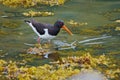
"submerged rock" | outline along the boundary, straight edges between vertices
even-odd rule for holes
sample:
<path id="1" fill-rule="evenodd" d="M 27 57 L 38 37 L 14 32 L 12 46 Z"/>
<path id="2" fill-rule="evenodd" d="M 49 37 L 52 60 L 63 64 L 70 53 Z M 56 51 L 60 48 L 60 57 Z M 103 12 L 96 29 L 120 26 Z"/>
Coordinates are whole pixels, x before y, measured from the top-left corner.
<path id="1" fill-rule="evenodd" d="M 69 78 L 68 80 L 108 80 L 104 75 L 97 71 L 93 70 L 84 70 L 80 72 L 80 73 Z"/>

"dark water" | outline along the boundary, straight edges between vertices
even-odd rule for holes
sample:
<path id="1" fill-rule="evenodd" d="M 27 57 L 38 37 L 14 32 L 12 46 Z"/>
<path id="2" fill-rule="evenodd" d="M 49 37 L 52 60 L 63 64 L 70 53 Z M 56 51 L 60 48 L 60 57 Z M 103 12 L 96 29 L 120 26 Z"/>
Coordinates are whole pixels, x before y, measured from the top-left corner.
<path id="1" fill-rule="evenodd" d="M 98 40 L 96 41 L 99 42 L 105 42 L 102 44 L 97 46 L 103 46 L 101 47 L 97 47 L 93 45 L 88 44 L 90 45 L 77 44 L 78 46 L 78 51 L 81 50 L 85 50 L 90 48 L 95 50 L 94 53 L 97 54 L 108 54 L 111 52 L 119 53 L 120 51 L 120 37 L 117 32 L 117 34 L 112 35 L 108 33 L 95 35 L 91 34 L 81 34 L 80 30 L 83 29 L 87 29 L 102 28 L 99 26 L 102 26 L 107 24 L 116 23 L 112 20 L 118 19 L 120 16 L 118 13 L 113 13 L 112 15 L 112 19 L 108 19 L 107 17 L 103 15 L 105 13 L 113 10 L 114 9 L 120 8 L 120 1 L 118 0 L 105 0 L 107 1 L 101 0 L 71 0 L 61 6 L 48 7 L 44 7 L 46 6 L 40 7 L 39 6 L 35 9 L 42 11 L 51 11 L 55 13 L 55 15 L 54 16 L 44 17 L 34 17 L 34 19 L 40 22 L 49 23 L 54 24 L 55 21 L 59 19 L 60 19 L 64 20 L 66 25 L 71 29 L 74 34 L 74 36 L 70 36 L 62 30 L 61 30 L 60 34 L 54 39 L 71 42 L 77 40 L 79 41 L 93 38 L 100 37 L 104 35 L 110 36 L 112 37 L 104 39 Z M 24 23 L 25 18 L 26 19 L 30 19 L 32 18 L 22 16 L 21 13 L 32 9 L 26 9 L 16 8 L 18 9 L 13 8 L 9 8 L 2 5 L 0 5 L 0 16 L 9 16 L 6 18 L 0 17 L 0 26 L 3 22 L 4 23 L 7 21 L 11 21 L 9 22 L 20 24 L 16 27 L 18 28 L 9 28 L 1 26 L 0 27 L 0 29 L 5 32 L 5 34 L 1 34 L 0 37 L 0 51 L 1 55 L 6 54 L 7 52 L 7 56 L 0 58 L 9 59 L 7 60 L 11 59 L 15 60 L 16 59 L 23 59 L 18 57 L 18 55 L 25 49 L 29 48 L 30 47 L 23 44 L 25 43 L 29 43 L 33 44 L 36 43 L 36 35 L 28 25 Z M 71 25 L 67 23 L 71 19 L 77 22 L 86 22 L 89 24 L 87 25 L 86 25 L 74 27 Z M 45 63 L 48 61 L 46 60 L 41 60 L 40 63 Z M 119 58 L 119 56 L 114 56 L 117 58 Z M 73 53 L 73 50 L 69 50 L 72 51 Z M 34 63 L 37 63 L 37 59 L 36 62 Z M 61 55 L 64 56 L 66 55 Z"/>

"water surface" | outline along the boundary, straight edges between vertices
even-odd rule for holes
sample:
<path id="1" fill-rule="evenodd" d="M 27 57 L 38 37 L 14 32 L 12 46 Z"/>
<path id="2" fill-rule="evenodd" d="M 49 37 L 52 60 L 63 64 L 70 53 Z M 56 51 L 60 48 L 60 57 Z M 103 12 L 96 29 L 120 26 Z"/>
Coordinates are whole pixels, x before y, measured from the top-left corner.
<path id="1" fill-rule="evenodd" d="M 66 26 L 67 26 L 71 29 L 74 34 L 74 36 L 70 36 L 62 30 L 61 31 L 59 35 L 54 39 L 57 40 L 72 42 L 76 40 L 79 41 L 92 38 L 100 37 L 104 35 L 109 35 L 112 37 L 100 40 L 96 40 L 99 42 L 100 41 L 105 43 L 100 45 L 104 46 L 101 48 L 97 48 L 93 46 L 95 45 L 88 45 L 86 46 L 82 44 L 77 44 L 78 46 L 78 51 L 81 50 L 85 50 L 91 48 L 92 48 L 96 51 L 93 52 L 98 55 L 99 54 L 109 54 L 110 52 L 114 52 L 119 53 L 120 47 L 120 36 L 117 34 L 112 35 L 110 34 L 105 34 L 93 35 L 89 34 L 89 35 L 80 34 L 80 30 L 83 29 L 95 28 L 108 24 L 114 23 L 114 21 L 110 20 L 102 14 L 111 11 L 116 8 L 120 8 L 120 1 L 114 1 L 94 0 L 71 0 L 67 2 L 66 1 L 65 5 L 59 6 L 47 7 L 45 6 L 41 7 L 37 7 L 37 10 L 51 11 L 55 13 L 55 15 L 54 16 L 44 17 L 34 17 L 34 19 L 40 22 L 49 23 L 54 24 L 55 21 L 59 19 L 61 19 L 65 21 Z M 9 54 L 6 56 L 2 58 L 7 59 L 11 59 L 16 60 L 14 59 L 19 59 L 18 56 L 23 50 L 28 48 L 30 47 L 23 44 L 25 43 L 29 43 L 33 44 L 36 43 L 36 39 L 35 39 L 37 35 L 33 32 L 31 28 L 25 23 L 24 22 L 25 19 L 32 19 L 28 17 L 24 17 L 20 14 L 23 12 L 30 10 L 31 9 L 27 9 L 17 8 L 18 9 L 13 8 L 9 8 L 2 5 L 0 5 L 0 16 L 9 16 L 6 18 L 0 17 L 0 24 L 5 23 L 3 22 L 9 21 L 15 23 L 15 21 L 20 24 L 17 28 L 7 28 L 3 26 L 0 26 L 0 29 L 6 32 L 6 34 L 0 35 L 0 53 L 3 54 Z M 86 25 L 74 27 L 71 25 L 67 23 L 71 19 L 78 22 L 86 22 L 89 24 L 87 25 Z M 47 63 L 47 61 L 45 60 L 40 60 L 39 63 Z M 116 19 L 120 17 L 118 14 L 116 18 L 116 16 L 112 18 Z M 61 56 L 66 56 L 66 54 L 62 54 Z M 33 63 L 37 63 L 39 61 L 35 60 L 37 61 Z M 73 52 L 75 51 L 73 50 L 69 50 Z M 115 55 L 116 59 L 118 56 L 116 57 Z M 82 45 L 82 49 L 81 47 Z M 67 55 L 69 55 L 68 53 Z"/>

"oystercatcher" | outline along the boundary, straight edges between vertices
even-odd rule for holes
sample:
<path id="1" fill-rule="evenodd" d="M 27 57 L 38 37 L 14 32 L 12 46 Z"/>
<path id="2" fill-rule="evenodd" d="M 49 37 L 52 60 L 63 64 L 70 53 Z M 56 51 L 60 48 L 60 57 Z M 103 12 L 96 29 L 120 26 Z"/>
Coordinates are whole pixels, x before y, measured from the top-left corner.
<path id="1" fill-rule="evenodd" d="M 63 21 L 61 20 L 57 20 L 54 25 L 48 24 L 40 23 L 34 20 L 25 20 L 26 23 L 32 28 L 35 33 L 39 36 L 37 40 L 39 44 L 40 42 L 40 38 L 45 39 L 47 39 L 49 41 L 55 37 L 56 37 L 58 33 L 59 33 L 61 28 L 62 28 L 67 31 L 70 35 L 73 35 L 71 31 L 65 26 Z"/>

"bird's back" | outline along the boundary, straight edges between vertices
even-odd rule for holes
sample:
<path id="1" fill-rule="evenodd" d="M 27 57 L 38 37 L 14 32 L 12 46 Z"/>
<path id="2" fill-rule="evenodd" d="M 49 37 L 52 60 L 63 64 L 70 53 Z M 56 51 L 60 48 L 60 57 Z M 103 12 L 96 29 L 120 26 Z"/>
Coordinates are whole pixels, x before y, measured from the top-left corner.
<path id="1" fill-rule="evenodd" d="M 44 28 L 45 29 L 48 29 L 48 33 L 51 35 L 55 36 L 59 33 L 60 29 L 61 28 L 54 27 L 53 25 L 49 24 L 40 23 L 33 21 L 32 23 L 33 25 L 37 30 L 40 34 L 44 34 L 45 32 Z"/>
<path id="2" fill-rule="evenodd" d="M 45 33 L 44 28 L 45 30 L 45 25 L 41 23 L 35 22 L 37 21 L 32 21 L 33 28 L 34 26 L 35 28 L 40 34 L 41 35 Z"/>

